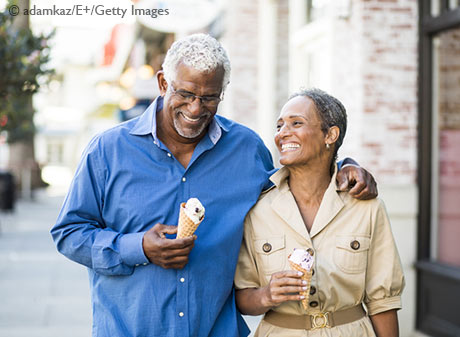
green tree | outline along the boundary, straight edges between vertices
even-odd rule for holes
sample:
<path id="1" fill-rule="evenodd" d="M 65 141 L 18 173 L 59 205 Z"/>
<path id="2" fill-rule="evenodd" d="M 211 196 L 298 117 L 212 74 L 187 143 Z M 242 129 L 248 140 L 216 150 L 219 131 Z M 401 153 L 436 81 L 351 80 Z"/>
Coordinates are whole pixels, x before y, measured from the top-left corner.
<path id="1" fill-rule="evenodd" d="M 32 96 L 54 71 L 45 67 L 49 60 L 49 40 L 52 35 L 34 34 L 29 27 L 28 17 L 21 14 L 24 9 L 29 7 L 29 0 L 23 0 L 15 1 L 9 0 L 8 4 L 4 11 L 0 13 L 0 131 L 7 131 L 7 141 L 10 145 L 9 167 L 17 177 L 19 183 L 21 175 L 20 170 L 28 167 L 32 170 L 36 170 L 33 146 L 35 131 L 33 119 L 34 115 L 32 104 Z M 15 17 L 11 16 L 8 10 L 13 5 L 18 5 L 21 13 Z M 33 184 L 37 185 L 38 176 L 32 178 Z"/>

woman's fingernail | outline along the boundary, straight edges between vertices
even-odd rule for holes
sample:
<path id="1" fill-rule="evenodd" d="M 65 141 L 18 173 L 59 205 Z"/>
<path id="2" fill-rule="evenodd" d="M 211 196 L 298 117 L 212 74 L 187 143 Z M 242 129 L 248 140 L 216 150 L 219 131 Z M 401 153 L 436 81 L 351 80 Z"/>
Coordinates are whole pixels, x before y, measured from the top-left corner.
<path id="1" fill-rule="evenodd" d="M 303 273 L 299 271 L 298 274 L 298 276 L 302 276 L 303 274 Z"/>
<path id="2" fill-rule="evenodd" d="M 307 287 L 302 287 L 303 290 L 307 290 Z"/>
<path id="3" fill-rule="evenodd" d="M 307 283 L 308 282 L 304 280 L 303 279 L 302 284 L 306 285 Z"/>
<path id="4" fill-rule="evenodd" d="M 305 299 L 305 296 L 301 295 L 300 298 L 301 299 Z"/>

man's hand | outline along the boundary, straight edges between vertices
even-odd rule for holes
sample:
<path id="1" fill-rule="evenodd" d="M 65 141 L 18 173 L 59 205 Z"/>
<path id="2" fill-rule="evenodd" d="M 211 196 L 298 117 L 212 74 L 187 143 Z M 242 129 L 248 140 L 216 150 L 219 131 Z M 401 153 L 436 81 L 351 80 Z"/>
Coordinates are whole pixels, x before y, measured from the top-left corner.
<path id="1" fill-rule="evenodd" d="M 362 168 L 358 166 L 352 165 L 345 165 L 337 174 L 337 183 L 339 191 L 348 191 L 351 196 L 358 199 L 362 200 L 366 200 L 376 198 L 378 194 L 377 185 L 373 177 L 369 172 Z"/>
<path id="2" fill-rule="evenodd" d="M 166 269 L 182 269 L 188 262 L 188 256 L 194 245 L 196 237 L 195 235 L 191 237 L 179 239 L 169 239 L 165 237 L 165 234 L 173 234 L 177 233 L 177 227 L 157 223 L 149 230 L 144 234 L 143 241 L 143 249 L 145 254 L 149 261 Z"/>

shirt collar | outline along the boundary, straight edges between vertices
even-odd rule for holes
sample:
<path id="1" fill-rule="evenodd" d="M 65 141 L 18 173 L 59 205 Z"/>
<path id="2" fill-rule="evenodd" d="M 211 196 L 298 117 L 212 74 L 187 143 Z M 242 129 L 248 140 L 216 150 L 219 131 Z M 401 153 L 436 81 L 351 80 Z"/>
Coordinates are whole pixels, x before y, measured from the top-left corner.
<path id="1" fill-rule="evenodd" d="M 285 184 L 287 187 L 287 179 L 289 176 L 289 172 L 288 168 L 284 166 L 272 175 L 269 179 L 275 184 L 278 189 L 282 189 Z M 336 185 L 336 178 L 338 170 L 337 164 L 334 164 L 334 172 L 330 183 L 328 187 L 328 190 L 333 188 L 338 191 L 338 187 Z"/>
<path id="2" fill-rule="evenodd" d="M 163 109 L 163 96 L 158 96 L 145 111 L 131 130 L 129 134 L 138 135 L 143 135 L 152 134 L 155 144 L 159 146 L 159 141 L 157 136 L 156 113 L 162 109 Z M 222 130 L 228 132 L 228 127 L 223 124 L 215 115 L 209 126 L 208 133 L 209 138 L 213 142 L 214 146 L 218 141 L 222 135 Z"/>

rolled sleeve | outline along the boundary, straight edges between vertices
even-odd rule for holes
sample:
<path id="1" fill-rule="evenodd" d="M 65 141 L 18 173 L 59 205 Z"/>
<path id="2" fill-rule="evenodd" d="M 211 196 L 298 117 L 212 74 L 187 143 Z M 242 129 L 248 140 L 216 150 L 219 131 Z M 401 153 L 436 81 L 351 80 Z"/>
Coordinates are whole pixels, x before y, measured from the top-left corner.
<path id="1" fill-rule="evenodd" d="M 378 300 L 367 303 L 368 314 L 371 316 L 383 312 L 390 310 L 397 310 L 402 308 L 401 301 L 401 297 L 399 296 L 394 296 L 396 297 L 391 297 Z"/>
<path id="2" fill-rule="evenodd" d="M 131 233 L 122 235 L 120 239 L 120 252 L 123 263 L 132 266 L 136 266 L 134 265 L 149 263 L 149 261 L 146 257 L 143 250 L 143 237 L 146 232 L 140 232 L 138 233 Z"/>

